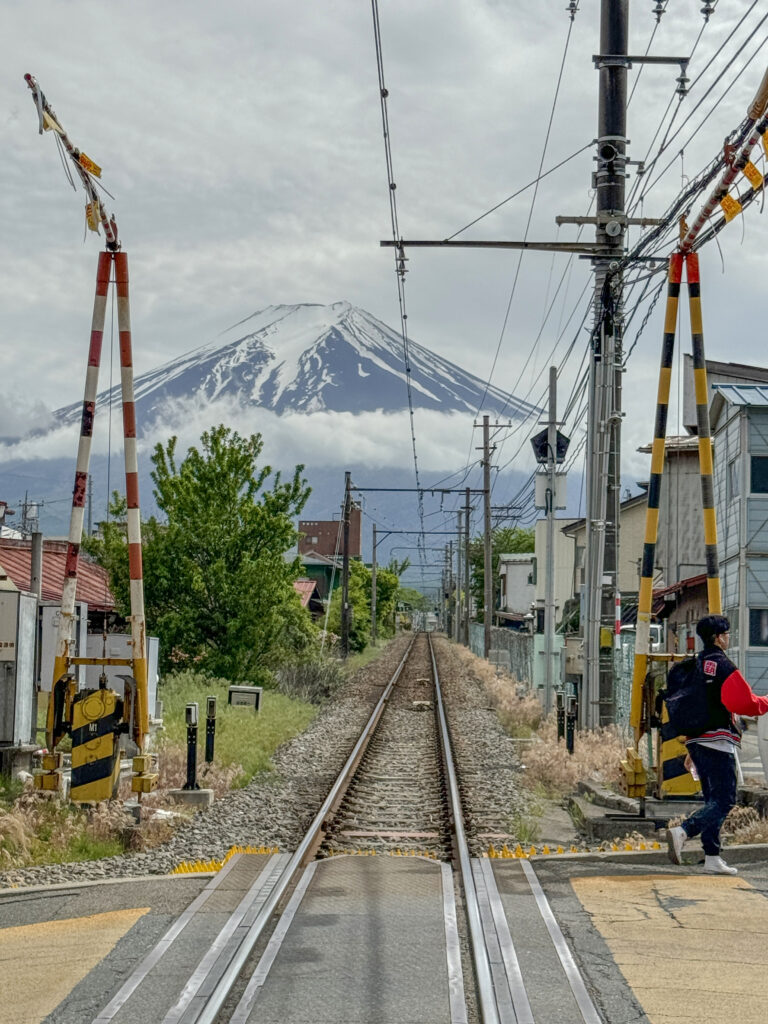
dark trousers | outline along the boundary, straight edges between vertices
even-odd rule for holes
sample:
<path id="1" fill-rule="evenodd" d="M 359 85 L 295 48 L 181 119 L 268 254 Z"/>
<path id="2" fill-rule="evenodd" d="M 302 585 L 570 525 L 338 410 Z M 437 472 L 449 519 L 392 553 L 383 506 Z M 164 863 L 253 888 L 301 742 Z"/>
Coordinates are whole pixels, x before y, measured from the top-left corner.
<path id="1" fill-rule="evenodd" d="M 689 838 L 700 834 L 705 855 L 716 856 L 721 852 L 720 830 L 725 819 L 736 802 L 737 789 L 734 754 L 711 748 L 703 744 L 691 743 L 688 748 L 701 782 L 705 805 L 681 823 Z"/>

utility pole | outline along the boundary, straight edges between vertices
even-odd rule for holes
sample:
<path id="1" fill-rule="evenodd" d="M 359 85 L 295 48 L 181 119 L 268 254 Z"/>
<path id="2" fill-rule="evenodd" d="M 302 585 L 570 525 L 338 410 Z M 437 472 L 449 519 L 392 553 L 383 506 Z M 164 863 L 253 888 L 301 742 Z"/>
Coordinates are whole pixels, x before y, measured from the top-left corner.
<path id="1" fill-rule="evenodd" d="M 348 470 L 345 474 L 345 490 L 343 510 L 343 543 L 342 576 L 341 621 L 341 648 L 342 658 L 346 659 L 349 653 L 349 605 L 348 601 L 349 581 L 349 545 L 350 523 L 350 507 L 351 503 L 350 482 L 351 475 Z"/>
<path id="2" fill-rule="evenodd" d="M 456 554 L 456 586 L 454 636 L 454 640 L 458 644 L 461 638 L 462 622 L 462 536 L 463 529 L 462 526 L 462 512 L 459 508 L 457 512 L 457 531 Z"/>
<path id="3" fill-rule="evenodd" d="M 628 11 L 629 0 L 601 0 L 600 53 L 595 61 L 599 70 L 599 94 L 597 168 L 593 180 L 596 196 L 596 241 L 607 255 L 595 259 L 594 325 L 589 373 L 589 408 L 587 454 L 587 513 L 584 641 L 586 678 L 582 722 L 592 728 L 615 721 L 613 647 L 600 644 L 606 628 L 612 636 L 618 576 L 620 478 L 620 444 L 623 305 L 623 282 L 617 270 L 623 253 L 626 224 L 625 201 Z"/>
<path id="4" fill-rule="evenodd" d="M 484 657 L 488 659 L 491 646 L 491 628 L 493 587 L 492 574 L 491 521 L 490 447 L 489 428 L 489 415 L 483 415 L 483 481 L 484 503 Z"/>
<path id="5" fill-rule="evenodd" d="M 377 528 L 374 522 L 372 532 L 372 557 L 371 580 L 371 645 L 375 648 L 377 640 L 376 613 L 376 582 L 377 564 L 376 560 L 377 556 Z"/>
<path id="6" fill-rule="evenodd" d="M 470 488 L 465 488 L 465 507 L 464 511 L 465 517 L 464 570 L 465 592 L 464 615 L 464 643 L 468 648 L 470 645 L 470 615 L 471 601 L 470 578 L 470 517 L 471 513 L 470 500 Z"/>
<path id="7" fill-rule="evenodd" d="M 453 571 L 453 541 L 451 540 L 448 545 L 447 550 L 447 569 L 448 587 L 450 618 L 449 619 L 449 627 L 447 631 L 449 638 L 454 634 L 456 617 L 456 589 Z"/>
<path id="8" fill-rule="evenodd" d="M 547 486 L 546 507 L 547 547 L 545 593 L 545 617 L 544 622 L 546 667 L 545 678 L 545 715 L 551 712 L 554 687 L 553 661 L 555 622 L 554 575 L 555 560 L 554 555 L 555 529 L 556 486 L 557 421 L 556 415 L 557 369 L 553 365 L 549 372 L 549 417 L 547 427 Z"/>

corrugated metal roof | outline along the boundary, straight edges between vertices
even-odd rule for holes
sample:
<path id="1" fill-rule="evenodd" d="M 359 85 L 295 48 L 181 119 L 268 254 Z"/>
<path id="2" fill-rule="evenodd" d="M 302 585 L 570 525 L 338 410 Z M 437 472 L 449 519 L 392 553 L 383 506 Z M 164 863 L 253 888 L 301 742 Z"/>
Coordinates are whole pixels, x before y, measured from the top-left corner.
<path id="1" fill-rule="evenodd" d="M 81 555 L 79 562 L 76 598 L 95 610 L 108 611 L 114 610 L 115 602 L 109 586 L 107 573 L 102 568 Z M 19 589 L 29 591 L 31 587 L 31 541 L 0 538 L 0 566 Z M 67 546 L 66 541 L 45 541 L 43 551 L 42 600 L 57 602 L 61 600 L 63 587 Z"/>
<path id="2" fill-rule="evenodd" d="M 723 398 L 733 405 L 768 406 L 768 385 L 762 384 L 721 384 L 715 383 L 712 388 L 724 397 Z"/>

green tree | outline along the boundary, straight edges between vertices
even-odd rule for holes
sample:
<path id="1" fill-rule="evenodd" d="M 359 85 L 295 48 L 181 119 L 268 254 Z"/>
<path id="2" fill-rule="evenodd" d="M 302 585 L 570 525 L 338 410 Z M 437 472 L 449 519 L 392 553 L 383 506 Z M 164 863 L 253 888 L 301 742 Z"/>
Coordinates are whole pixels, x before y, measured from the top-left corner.
<path id="1" fill-rule="evenodd" d="M 299 561 L 287 562 L 284 556 L 298 537 L 292 520 L 304 506 L 310 492 L 299 465 L 286 482 L 268 466 L 257 467 L 264 443 L 258 434 L 245 438 L 221 424 L 202 434 L 200 447 L 191 447 L 182 462 L 176 462 L 177 437 L 156 446 L 152 456 L 154 493 L 162 518 L 150 518 L 143 527 L 145 601 L 148 627 L 160 636 L 163 667 L 190 667 L 237 681 L 260 681 L 282 659 L 308 647 L 315 630 L 292 584 L 302 570 Z M 108 569 L 120 611 L 127 614 L 129 601 L 127 553 L 122 515 L 125 509 L 118 496 L 112 507 L 118 518 L 103 529 L 102 539 L 88 545 L 101 563 Z"/>
<path id="2" fill-rule="evenodd" d="M 503 553 L 518 553 L 533 552 L 535 548 L 535 528 L 506 527 L 493 530 L 491 537 L 493 592 L 493 607 L 497 607 L 500 583 L 498 573 L 499 567 L 499 555 Z M 478 611 L 477 618 L 480 622 L 484 621 L 484 545 L 482 536 L 470 540 L 470 573 L 471 593 Z"/>
<path id="3" fill-rule="evenodd" d="M 350 564 L 348 599 L 351 610 L 349 644 L 351 651 L 362 651 L 366 646 L 370 638 L 371 618 L 371 588 L 372 578 L 371 571 L 361 561 L 352 560 Z M 394 635 L 394 615 L 399 587 L 399 577 L 390 569 L 377 568 L 376 585 L 376 614 L 377 632 L 380 637 Z M 341 587 L 332 594 L 329 618 L 329 629 L 336 634 L 341 634 Z"/>
<path id="4" fill-rule="evenodd" d="M 402 587 L 398 591 L 397 598 L 398 602 L 410 609 L 425 612 L 432 611 L 434 604 L 433 600 L 414 588 Z"/>

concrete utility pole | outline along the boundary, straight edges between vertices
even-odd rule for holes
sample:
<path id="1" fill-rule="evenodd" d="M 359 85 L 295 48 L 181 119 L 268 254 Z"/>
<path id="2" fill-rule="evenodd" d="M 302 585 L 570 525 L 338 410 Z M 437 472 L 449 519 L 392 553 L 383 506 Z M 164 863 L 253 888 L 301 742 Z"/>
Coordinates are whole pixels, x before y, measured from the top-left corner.
<path id="1" fill-rule="evenodd" d="M 492 569 L 491 503 L 490 460 L 489 415 L 483 415 L 483 482 L 484 504 L 484 657 L 488 659 L 491 646 L 491 628 L 493 592 Z"/>
<path id="2" fill-rule="evenodd" d="M 371 580 L 371 645 L 375 647 L 377 640 L 376 613 L 376 596 L 377 551 L 377 528 L 374 522 L 372 530 L 372 557 Z"/>
<path id="3" fill-rule="evenodd" d="M 342 587 L 341 610 L 341 648 L 342 658 L 346 658 L 349 653 L 349 605 L 348 601 L 349 581 L 349 546 L 351 495 L 350 490 L 350 479 L 351 475 L 348 470 L 345 474 L 345 491 L 343 509 L 343 536 L 342 559 Z"/>
<path id="4" fill-rule="evenodd" d="M 462 626 L 462 534 L 463 530 L 462 525 L 462 511 L 458 509 L 457 514 L 456 570 L 456 591 L 455 606 L 454 639 L 456 643 L 460 643 Z"/>
<path id="5" fill-rule="evenodd" d="M 555 683 L 553 665 L 555 622 L 554 556 L 556 491 L 557 420 L 556 398 L 557 390 L 557 369 L 553 365 L 549 372 L 549 417 L 547 427 L 547 496 L 546 503 L 547 547 L 545 593 L 545 617 L 544 622 L 546 667 L 545 678 L 545 712 L 547 716 L 551 710 Z"/>
<path id="6" fill-rule="evenodd" d="M 600 53 L 595 61 L 599 70 L 599 96 L 597 166 L 592 183 L 596 193 L 596 241 L 608 254 L 594 260 L 595 280 L 594 304 L 595 316 L 589 383 L 589 409 L 587 451 L 587 509 L 585 598 L 584 602 L 585 684 L 582 702 L 582 723 L 592 728 L 615 721 L 613 644 L 602 645 L 602 638 L 612 634 L 618 575 L 620 477 L 621 366 L 622 362 L 623 282 L 616 270 L 623 253 L 626 226 L 625 197 L 628 12 L 629 0 L 601 0 Z"/>
<path id="7" fill-rule="evenodd" d="M 465 592 L 464 615 L 464 643 L 468 648 L 470 644 L 470 623 L 471 601 L 470 578 L 470 517 L 471 513 L 470 498 L 470 488 L 465 488 L 465 507 L 464 511 L 465 519 L 464 527 L 465 531 L 464 546 L 464 570 Z"/>

